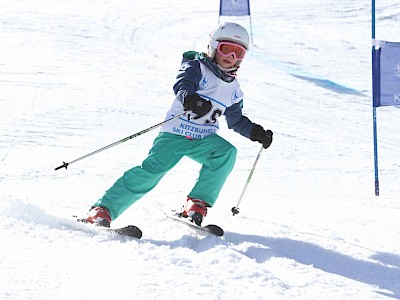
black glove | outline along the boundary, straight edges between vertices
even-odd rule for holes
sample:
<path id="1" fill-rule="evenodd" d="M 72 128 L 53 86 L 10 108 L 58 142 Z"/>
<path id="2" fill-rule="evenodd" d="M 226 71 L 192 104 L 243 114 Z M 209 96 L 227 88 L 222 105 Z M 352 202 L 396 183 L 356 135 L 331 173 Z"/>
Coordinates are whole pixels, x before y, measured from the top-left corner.
<path id="1" fill-rule="evenodd" d="M 266 150 L 271 144 L 273 139 L 273 133 L 271 130 L 267 130 L 265 131 L 262 126 L 258 125 L 255 125 L 251 132 L 250 139 L 253 141 L 257 141 L 261 143 Z"/>
<path id="2" fill-rule="evenodd" d="M 207 100 L 202 98 L 198 95 L 196 94 L 192 94 L 194 95 L 187 95 L 184 99 L 184 104 L 183 102 L 184 110 L 186 111 L 190 110 L 191 111 L 196 114 L 196 117 L 192 118 L 194 119 L 198 119 L 204 116 L 205 115 L 211 110 L 212 106 L 211 102 Z"/>

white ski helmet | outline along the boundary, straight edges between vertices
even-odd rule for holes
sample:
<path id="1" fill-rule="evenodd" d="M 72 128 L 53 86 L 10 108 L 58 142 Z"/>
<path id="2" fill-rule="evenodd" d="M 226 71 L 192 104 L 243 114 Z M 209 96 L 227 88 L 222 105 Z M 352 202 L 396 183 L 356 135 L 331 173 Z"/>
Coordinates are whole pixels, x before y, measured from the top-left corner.
<path id="1" fill-rule="evenodd" d="M 230 22 L 226 22 L 219 25 L 215 31 L 210 35 L 210 39 L 208 43 L 208 52 L 210 59 L 214 59 L 219 42 L 224 41 L 230 41 L 242 45 L 247 51 L 249 48 L 249 36 L 247 30 L 242 26 L 236 23 Z M 241 61 L 239 60 L 235 63 L 234 69 L 236 69 L 239 67 Z"/>

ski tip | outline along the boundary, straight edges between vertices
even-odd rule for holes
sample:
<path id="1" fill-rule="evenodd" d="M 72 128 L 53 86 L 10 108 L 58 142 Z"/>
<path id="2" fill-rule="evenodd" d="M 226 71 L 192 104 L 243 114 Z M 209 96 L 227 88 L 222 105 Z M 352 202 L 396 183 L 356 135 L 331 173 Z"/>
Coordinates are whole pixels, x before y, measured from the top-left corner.
<path id="1" fill-rule="evenodd" d="M 113 232 L 123 236 L 127 236 L 132 237 L 137 239 L 141 239 L 142 235 L 142 233 L 141 229 L 136 226 L 132 225 L 130 225 L 120 228 L 104 228 L 106 229 L 110 232 Z"/>
<path id="2" fill-rule="evenodd" d="M 131 236 L 137 238 L 137 239 L 141 239 L 142 235 L 143 234 L 141 229 L 139 227 L 132 225 L 127 225 L 129 226 L 125 227 L 131 234 L 132 232 Z"/>
<path id="3" fill-rule="evenodd" d="M 203 227 L 208 228 L 208 230 L 212 233 L 217 236 L 223 236 L 224 234 L 224 230 L 220 227 L 217 225 L 209 224 L 211 225 L 207 225 Z"/>

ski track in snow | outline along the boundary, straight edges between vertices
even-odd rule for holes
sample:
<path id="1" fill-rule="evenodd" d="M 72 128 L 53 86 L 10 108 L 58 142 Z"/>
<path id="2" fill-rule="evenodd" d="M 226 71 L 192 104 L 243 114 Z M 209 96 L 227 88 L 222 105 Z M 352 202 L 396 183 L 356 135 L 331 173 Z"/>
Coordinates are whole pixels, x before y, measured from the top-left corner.
<path id="1" fill-rule="evenodd" d="M 229 209 L 236 204 L 258 150 L 258 146 L 228 130 L 222 117 L 220 133 L 239 149 L 237 163 L 216 204 L 210 211 L 206 221 L 224 227 L 225 237 L 200 236 L 188 228 L 165 218 L 159 209 L 178 209 L 197 176 L 199 166 L 186 158 L 162 180 L 158 186 L 112 224 L 116 227 L 134 223 L 145 232 L 141 241 L 108 234 L 74 221 L 72 215 L 85 213 L 93 202 L 129 167 L 141 163 L 156 135 L 156 130 L 58 171 L 56 167 L 160 122 L 172 100 L 172 85 L 185 50 L 205 50 L 208 34 L 216 25 L 219 11 L 215 1 L 207 0 L 192 6 L 186 1 L 179 0 L 172 3 L 158 0 L 145 3 L 126 0 L 110 1 L 17 1 L 5 0 L 0 5 L 0 102 L 1 106 L 0 169 L 0 246 L 0 298 L 5 299 L 115 299 L 176 299 L 190 297 L 212 299 L 400 299 L 399 184 L 398 150 L 400 143 L 397 107 L 379 108 L 378 119 L 381 197 L 373 196 L 373 167 L 370 56 L 370 4 L 360 0 L 336 2 L 319 0 L 293 1 L 251 1 L 254 44 L 243 62 L 239 76 L 245 95 L 245 112 L 252 120 L 274 130 L 274 144 L 263 153 L 240 207 L 241 213 L 233 218 Z M 400 42 L 400 30 L 393 25 L 400 21 L 400 5 L 393 0 L 377 3 L 377 38 Z M 231 18 L 249 28 L 248 18 Z"/>

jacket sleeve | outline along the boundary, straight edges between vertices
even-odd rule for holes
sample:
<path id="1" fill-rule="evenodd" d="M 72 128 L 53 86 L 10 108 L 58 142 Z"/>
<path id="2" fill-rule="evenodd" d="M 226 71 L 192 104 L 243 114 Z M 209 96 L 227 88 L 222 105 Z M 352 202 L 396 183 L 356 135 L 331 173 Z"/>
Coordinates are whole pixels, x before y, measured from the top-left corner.
<path id="1" fill-rule="evenodd" d="M 234 104 L 226 109 L 224 114 L 225 114 L 226 119 L 227 123 L 229 129 L 231 129 L 245 137 L 250 138 L 251 132 L 255 125 L 256 124 L 252 122 L 245 116 L 243 116 L 242 112 L 243 100 L 238 103 Z"/>
<path id="2" fill-rule="evenodd" d="M 183 105 L 184 99 L 187 95 L 194 95 L 199 88 L 199 83 L 202 76 L 201 72 L 200 63 L 198 60 L 191 60 L 182 63 L 181 67 L 177 76 L 176 81 L 173 87 L 173 89 L 178 101 L 180 101 Z"/>

